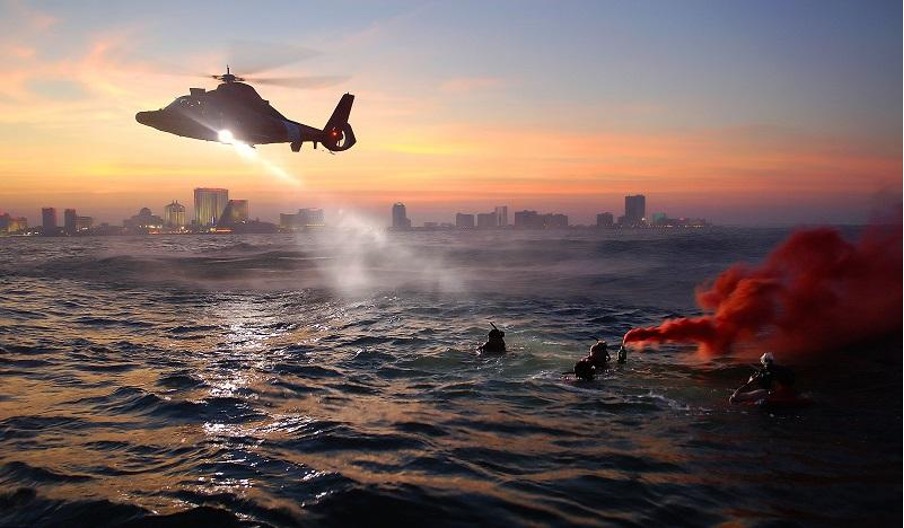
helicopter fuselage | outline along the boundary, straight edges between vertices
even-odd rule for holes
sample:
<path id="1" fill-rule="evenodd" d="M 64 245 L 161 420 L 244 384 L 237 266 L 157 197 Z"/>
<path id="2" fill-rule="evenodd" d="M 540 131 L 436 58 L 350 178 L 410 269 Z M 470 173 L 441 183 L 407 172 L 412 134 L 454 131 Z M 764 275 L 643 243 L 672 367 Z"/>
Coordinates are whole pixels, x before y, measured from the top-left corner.
<path id="1" fill-rule="evenodd" d="M 140 123 L 162 131 L 185 137 L 209 141 L 231 142 L 236 141 L 251 145 L 289 142 L 293 151 L 298 151 L 304 142 L 321 143 L 330 151 L 340 151 L 349 149 L 356 141 L 348 119 L 354 96 L 345 93 L 324 129 L 319 129 L 290 120 L 277 111 L 250 86 L 241 82 L 229 81 L 222 84 L 212 91 L 192 88 L 190 94 L 178 97 L 166 107 L 155 111 L 138 112 L 135 119 Z"/>

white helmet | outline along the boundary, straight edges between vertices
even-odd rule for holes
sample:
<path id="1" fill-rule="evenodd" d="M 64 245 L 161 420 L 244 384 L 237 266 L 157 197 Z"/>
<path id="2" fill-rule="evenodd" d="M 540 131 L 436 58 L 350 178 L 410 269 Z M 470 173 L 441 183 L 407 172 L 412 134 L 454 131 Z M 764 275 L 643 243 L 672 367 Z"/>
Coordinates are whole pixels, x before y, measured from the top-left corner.
<path id="1" fill-rule="evenodd" d="M 772 353 L 771 352 L 767 352 L 762 355 L 760 359 L 760 363 L 765 366 L 767 363 L 771 363 L 774 362 L 774 358 Z"/>

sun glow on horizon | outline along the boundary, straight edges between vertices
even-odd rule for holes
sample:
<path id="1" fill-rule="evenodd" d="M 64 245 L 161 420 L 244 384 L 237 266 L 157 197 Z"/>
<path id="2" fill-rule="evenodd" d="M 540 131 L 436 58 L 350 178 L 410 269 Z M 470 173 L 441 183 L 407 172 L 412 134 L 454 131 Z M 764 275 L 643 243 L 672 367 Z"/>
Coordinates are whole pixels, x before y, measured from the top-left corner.
<path id="1" fill-rule="evenodd" d="M 359 142 L 353 149 L 329 157 L 324 150 L 291 152 L 286 144 L 249 146 L 224 133 L 219 141 L 235 151 L 240 163 L 218 143 L 175 136 L 135 123 L 135 112 L 161 108 L 193 87 L 213 90 L 210 65 L 230 64 L 222 35 L 173 14 L 207 10 L 206 0 L 188 6 L 171 4 L 110 12 L 63 3 L 31 7 L 17 1 L 0 6 L 0 57 L 6 58 L 0 94 L 0 210 L 38 220 L 41 206 L 72 207 L 99 218 L 112 209 L 151 207 L 161 198 L 187 198 L 193 186 L 228 187 L 258 205 L 265 218 L 277 218 L 276 207 L 312 207 L 325 195 L 352 206 L 402 202 L 468 207 L 490 201 L 541 209 L 554 202 L 583 210 L 619 210 L 623 195 L 644 193 L 659 203 L 687 205 L 687 215 L 705 207 L 731 221 L 739 205 L 807 221 L 812 211 L 847 222 L 865 218 L 869 195 L 889 188 L 901 192 L 900 5 L 842 6 L 819 12 L 804 0 L 787 0 L 680 7 L 665 2 L 655 11 L 630 3 L 584 2 L 557 7 L 540 2 L 508 12 L 475 4 L 441 3 L 398 8 L 405 16 L 367 8 L 343 25 L 284 15 L 267 27 L 256 27 L 251 6 L 240 4 L 215 11 L 224 23 L 243 24 L 250 37 L 272 42 L 297 37 L 300 23 L 312 35 L 330 34 L 330 47 L 273 75 L 337 75 L 339 85 L 298 90 L 249 82 L 282 116 L 313 127 L 323 126 L 343 91 L 357 96 L 350 120 Z M 662 26 L 662 14 L 712 22 L 705 31 L 690 31 L 691 25 Z M 476 48 L 460 39 L 463 34 L 495 44 Z M 302 13 L 299 5 L 284 3 L 279 12 Z M 631 31 L 600 31 L 616 22 Z M 789 17 L 774 15 L 778 4 Z"/>

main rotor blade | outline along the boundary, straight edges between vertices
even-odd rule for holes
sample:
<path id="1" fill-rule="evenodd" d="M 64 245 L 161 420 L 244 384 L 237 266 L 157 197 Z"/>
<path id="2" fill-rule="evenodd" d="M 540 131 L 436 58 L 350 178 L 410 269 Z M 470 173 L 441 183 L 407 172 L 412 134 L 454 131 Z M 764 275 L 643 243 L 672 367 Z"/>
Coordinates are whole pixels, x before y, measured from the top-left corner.
<path id="1" fill-rule="evenodd" d="M 300 77 L 270 78 L 271 77 L 254 78 L 245 78 L 246 82 L 253 84 L 268 85 L 278 86 L 292 88 L 317 88 L 331 86 L 342 83 L 350 78 L 347 76 L 304 76 Z"/>
<path id="2" fill-rule="evenodd" d="M 320 55 L 319 51 L 291 44 L 279 44 L 237 40 L 229 43 L 229 48 L 227 52 L 228 63 L 236 73 L 242 76 L 249 75 L 291 64 Z"/>

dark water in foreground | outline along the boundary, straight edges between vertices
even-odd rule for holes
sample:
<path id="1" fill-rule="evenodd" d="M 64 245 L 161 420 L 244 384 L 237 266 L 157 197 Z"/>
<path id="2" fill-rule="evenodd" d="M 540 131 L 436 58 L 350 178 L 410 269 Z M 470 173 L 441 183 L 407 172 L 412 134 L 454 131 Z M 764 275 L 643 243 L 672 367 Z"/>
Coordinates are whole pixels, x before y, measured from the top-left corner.
<path id="1" fill-rule="evenodd" d="M 344 233 L 298 235 L 0 240 L 0 526 L 501 526 L 901 526 L 902 510 L 901 335 L 887 336 L 849 351 L 845 361 L 797 366 L 799 384 L 816 401 L 811 407 L 774 412 L 728 406 L 727 397 L 752 368 L 729 359 L 703 360 L 681 346 L 631 353 L 627 362 L 591 384 L 566 383 L 560 376 L 599 337 L 616 343 L 633 326 L 658 324 L 664 317 L 696 314 L 692 289 L 738 260 L 756 263 L 787 235 L 787 231 L 716 229 L 690 232 L 522 233 L 383 233 L 362 228 Z M 511 353 L 504 357 L 478 358 L 472 351 L 485 337 L 491 320 L 504 329 Z"/>

